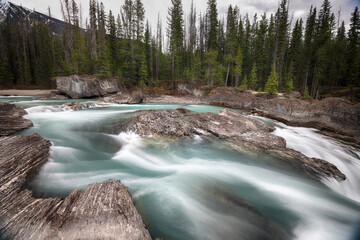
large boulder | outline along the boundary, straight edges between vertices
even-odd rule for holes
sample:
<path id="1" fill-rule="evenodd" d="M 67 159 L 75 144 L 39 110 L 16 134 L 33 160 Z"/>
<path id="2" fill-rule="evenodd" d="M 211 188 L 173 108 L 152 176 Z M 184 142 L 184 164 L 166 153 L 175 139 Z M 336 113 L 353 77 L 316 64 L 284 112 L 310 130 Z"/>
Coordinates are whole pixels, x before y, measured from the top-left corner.
<path id="1" fill-rule="evenodd" d="M 104 79 L 99 79 L 95 77 L 91 76 L 85 76 L 71 75 L 73 76 L 62 77 L 58 77 L 56 80 L 57 89 L 60 94 L 64 94 L 72 98 L 77 99 L 82 98 L 101 97 L 105 96 L 109 94 L 118 92 L 119 88 L 116 82 Z"/>
<path id="2" fill-rule="evenodd" d="M 32 126 L 33 126 L 32 122 L 28 119 L 23 118 L 22 116 L 27 114 L 27 113 L 24 109 L 13 104 L 6 103 L 2 102 L 0 102 L 0 136 L 7 136 L 23 130 Z"/>
<path id="3" fill-rule="evenodd" d="M 30 179 L 48 159 L 51 143 L 37 134 L 28 136 L 13 136 L 0 138 L 0 239 L 101 239 L 151 239 L 150 235 L 134 205 L 131 197 L 125 186 L 119 181 L 110 180 L 103 183 L 89 185 L 84 191 L 74 190 L 66 199 L 54 198 L 34 198 L 32 191 L 27 190 L 24 186 Z"/>

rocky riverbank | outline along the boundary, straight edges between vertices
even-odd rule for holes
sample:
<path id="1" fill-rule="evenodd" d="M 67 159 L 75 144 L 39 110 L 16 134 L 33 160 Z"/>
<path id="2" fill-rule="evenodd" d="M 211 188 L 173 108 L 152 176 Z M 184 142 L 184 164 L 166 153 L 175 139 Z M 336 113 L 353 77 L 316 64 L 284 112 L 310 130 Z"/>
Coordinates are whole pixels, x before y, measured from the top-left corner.
<path id="1" fill-rule="evenodd" d="M 136 113 L 134 117 L 123 126 L 123 131 L 134 132 L 143 136 L 163 136 L 173 138 L 179 138 L 194 135 L 211 135 L 225 139 L 230 140 L 229 144 L 235 149 L 246 154 L 253 154 L 273 157 L 270 161 L 279 161 L 292 168 L 301 174 L 311 178 L 333 177 L 339 181 L 343 181 L 346 177 L 336 166 L 323 160 L 314 158 L 308 158 L 299 152 L 292 150 L 286 148 L 286 143 L 283 138 L 270 134 L 274 129 L 269 127 L 257 120 L 245 117 L 231 110 L 227 109 L 222 110 L 219 114 L 209 113 L 201 113 L 197 114 L 185 109 L 180 108 L 175 110 L 156 110 L 140 111 Z"/>
<path id="2" fill-rule="evenodd" d="M 232 88 L 221 87 L 213 89 L 208 95 L 198 93 L 200 90 L 196 91 L 197 96 L 190 94 L 196 90 L 193 90 L 189 93 L 185 92 L 184 95 L 159 95 L 149 94 L 145 96 L 144 103 L 162 103 L 185 104 L 206 104 L 244 110 L 251 114 L 259 115 L 271 118 L 293 126 L 313 127 L 326 132 L 330 132 L 332 136 L 354 143 L 360 146 L 360 104 L 355 104 L 341 98 L 326 98 L 320 101 L 316 100 L 303 100 L 299 98 L 301 94 L 294 94 L 282 95 L 278 97 L 270 98 L 263 94 L 259 94 L 255 92 L 240 92 Z"/>
<path id="3" fill-rule="evenodd" d="M 23 130 L 32 126 L 33 126 L 32 122 L 29 120 L 22 117 L 28 113 L 23 109 L 13 104 L 6 103 L 0 102 L 0 136 L 7 136 Z"/>
<path id="4" fill-rule="evenodd" d="M 110 180 L 103 183 L 89 185 L 84 191 L 74 190 L 66 199 L 54 198 L 35 198 L 32 192 L 24 187 L 48 160 L 51 143 L 37 134 L 33 134 L 29 136 L 12 136 L 0 137 L 0 239 L 151 239 L 150 235 L 134 205 L 130 194 L 124 185 L 119 181 Z M 31 121 L 21 118 L 26 112 L 22 109 L 14 105 L 0 103 L 1 117 L 0 132 L 2 136 L 19 131 L 32 125 Z M 8 125 L 13 120 L 14 124 Z"/>

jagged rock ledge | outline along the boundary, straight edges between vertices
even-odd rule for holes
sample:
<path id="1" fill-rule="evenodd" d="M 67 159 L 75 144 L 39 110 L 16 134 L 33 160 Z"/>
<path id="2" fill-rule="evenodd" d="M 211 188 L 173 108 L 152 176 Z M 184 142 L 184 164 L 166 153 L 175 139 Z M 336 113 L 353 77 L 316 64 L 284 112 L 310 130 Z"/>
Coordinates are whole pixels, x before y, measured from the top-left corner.
<path id="1" fill-rule="evenodd" d="M 54 198 L 41 199 L 33 197 L 31 191 L 23 188 L 24 184 L 32 177 L 47 160 L 51 143 L 37 134 L 27 136 L 13 136 L 0 138 L 0 239 L 151 239 L 150 235 L 134 205 L 127 188 L 118 181 L 111 180 L 103 183 L 89 185 L 84 191 L 74 190 L 66 199 Z"/>
<path id="2" fill-rule="evenodd" d="M 155 110 L 139 111 L 123 126 L 122 130 L 139 134 L 143 136 L 164 136 L 172 138 L 179 138 L 195 134 L 200 135 L 206 135 L 210 134 L 221 138 L 230 140 L 232 147 L 245 153 L 251 152 L 257 155 L 270 156 L 279 161 L 292 167 L 302 174 L 318 180 L 324 177 L 332 177 L 340 181 L 347 178 L 335 165 L 323 160 L 314 158 L 308 158 L 299 152 L 286 148 L 286 143 L 284 139 L 270 133 L 274 129 L 257 120 L 246 117 L 229 109 L 222 110 L 219 114 L 209 113 L 194 113 L 186 109 L 179 108 L 175 110 Z"/>
<path id="3" fill-rule="evenodd" d="M 32 122 L 29 120 L 22 117 L 28 113 L 23 109 L 13 104 L 6 103 L 2 102 L 0 102 L 0 136 L 7 136 L 23 130 L 32 126 L 33 126 Z"/>

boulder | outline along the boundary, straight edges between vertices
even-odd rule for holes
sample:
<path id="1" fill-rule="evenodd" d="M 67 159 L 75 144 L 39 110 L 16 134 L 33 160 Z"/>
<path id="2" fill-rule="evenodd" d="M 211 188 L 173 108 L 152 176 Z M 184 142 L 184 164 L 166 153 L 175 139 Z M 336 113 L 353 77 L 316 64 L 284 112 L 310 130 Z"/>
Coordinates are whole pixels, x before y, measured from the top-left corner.
<path id="1" fill-rule="evenodd" d="M 284 94 L 285 97 L 290 98 L 300 98 L 301 96 L 300 92 L 292 92 Z"/>
<path id="2" fill-rule="evenodd" d="M 38 100 L 63 100 L 68 99 L 70 98 L 66 96 L 59 93 L 61 92 L 57 91 L 51 91 L 49 95 L 43 96 L 39 98 L 36 99 Z"/>
<path id="3" fill-rule="evenodd" d="M 69 102 L 62 105 L 65 109 L 70 109 L 76 111 L 90 108 L 95 107 L 96 107 L 96 102 Z"/>
<path id="4" fill-rule="evenodd" d="M 6 103 L 2 102 L 0 102 L 0 136 L 7 136 L 23 130 L 32 126 L 33 126 L 32 122 L 28 119 L 23 118 L 22 116 L 26 115 L 27 113 L 24 109 L 13 104 Z"/>
<path id="5" fill-rule="evenodd" d="M 233 148 L 245 153 L 252 152 L 263 155 L 272 155 L 278 161 L 284 162 L 288 165 L 296 168 L 304 175 L 319 180 L 323 177 L 332 177 L 340 181 L 346 179 L 345 175 L 332 164 L 320 159 L 312 158 L 308 158 L 299 152 L 292 150 L 286 148 L 286 143 L 284 139 L 269 133 L 275 129 L 266 125 L 257 120 L 246 117 L 229 109 L 222 110 L 219 114 L 209 113 L 194 113 L 186 109 L 180 108 L 173 110 L 156 110 L 138 111 L 122 128 L 123 131 L 136 133 L 143 136 L 163 136 L 173 138 L 179 138 L 196 134 L 199 135 L 211 135 L 228 140 L 231 140 Z"/>
<path id="6" fill-rule="evenodd" d="M 184 94 L 188 94 L 192 95 L 196 97 L 203 97 L 205 95 L 205 91 L 198 86 L 194 84 L 180 83 L 178 83 L 177 86 L 177 90 L 182 93 Z"/>
<path id="7" fill-rule="evenodd" d="M 103 101 L 108 103 L 123 104 L 137 104 L 142 103 L 145 98 L 145 97 L 142 91 L 131 91 L 133 92 L 126 91 L 122 90 L 124 91 L 118 92 L 118 93 L 104 98 Z"/>
<path id="8" fill-rule="evenodd" d="M 89 185 L 84 191 L 74 190 L 66 199 L 54 198 L 34 198 L 32 191 L 26 189 L 24 185 L 39 169 L 48 160 L 51 143 L 37 134 L 27 136 L 0 137 L 0 239 L 101 239 L 151 239 L 150 235 L 134 205 L 127 189 L 121 182 L 112 180 L 102 183 Z"/>
<path id="9" fill-rule="evenodd" d="M 84 76 L 72 75 L 74 76 L 62 77 L 58 77 L 56 80 L 57 89 L 60 94 L 64 94 L 72 98 L 78 99 L 83 98 L 102 97 L 119 91 L 119 88 L 115 82 L 109 80 L 103 79 L 99 79 L 95 77 L 89 76 Z"/>

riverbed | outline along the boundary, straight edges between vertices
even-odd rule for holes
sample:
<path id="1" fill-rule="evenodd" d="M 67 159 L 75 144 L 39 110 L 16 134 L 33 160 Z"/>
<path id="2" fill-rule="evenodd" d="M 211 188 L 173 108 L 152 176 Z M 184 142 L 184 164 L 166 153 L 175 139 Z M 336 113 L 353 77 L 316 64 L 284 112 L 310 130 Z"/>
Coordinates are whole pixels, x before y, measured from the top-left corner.
<path id="1" fill-rule="evenodd" d="M 35 191 L 38 196 L 46 197 L 50 196 L 65 197 L 76 188 L 84 189 L 88 184 L 114 179 L 121 180 L 131 193 L 137 208 L 148 226 L 152 236 L 174 239 L 262 239 L 264 229 L 252 219 L 246 218 L 246 212 L 235 203 L 244 201 L 255 207 L 267 220 L 275 225 L 291 239 L 350 239 L 360 218 L 360 156 L 359 151 L 336 140 L 319 134 L 315 129 L 291 127 L 266 118 L 258 119 L 276 127 L 274 134 L 284 137 L 287 142 L 287 147 L 297 150 L 310 157 L 317 157 L 333 163 L 347 176 L 346 180 L 340 183 L 333 179 L 322 179 L 321 183 L 298 175 L 295 170 L 272 164 L 266 159 L 252 157 L 252 155 L 240 153 L 233 149 L 224 141 L 211 136 L 192 136 L 177 140 L 142 137 L 130 132 L 121 132 L 121 126 L 133 112 L 140 110 L 155 109 L 172 109 L 183 107 L 195 112 L 210 112 L 217 113 L 223 108 L 205 105 L 146 104 L 126 105 L 107 104 L 95 102 L 91 108 L 78 111 L 74 111 L 62 104 L 71 101 L 85 101 L 77 100 L 40 101 L 30 97 L 4 97 L 0 101 L 14 101 L 28 112 L 27 116 L 35 126 L 18 134 L 27 135 L 35 132 L 52 142 L 51 157 L 31 183 L 27 187 Z"/>

